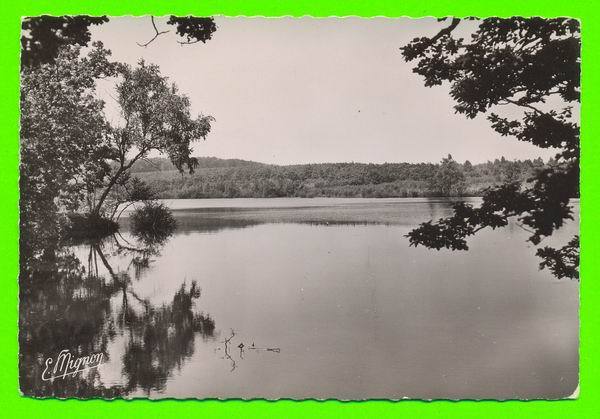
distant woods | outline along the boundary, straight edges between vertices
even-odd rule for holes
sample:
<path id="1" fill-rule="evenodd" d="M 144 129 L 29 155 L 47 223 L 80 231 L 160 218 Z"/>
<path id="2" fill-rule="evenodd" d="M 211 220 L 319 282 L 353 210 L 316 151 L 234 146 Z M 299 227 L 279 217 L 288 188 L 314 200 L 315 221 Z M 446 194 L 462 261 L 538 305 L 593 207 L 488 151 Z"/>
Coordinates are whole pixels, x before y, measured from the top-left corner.
<path id="1" fill-rule="evenodd" d="M 464 172 L 463 167 L 453 160 L 452 156 L 449 153 L 448 156 L 441 161 L 440 165 L 435 168 L 433 177 L 430 181 L 429 188 L 430 192 L 437 193 L 442 196 L 460 196 L 465 194 L 466 186 L 466 178 Z M 472 172 L 473 170 L 471 163 L 467 161 L 469 170 Z"/>
<path id="2" fill-rule="evenodd" d="M 449 155 L 438 163 L 386 163 L 382 164 L 340 163 L 306 164 L 282 166 L 265 164 L 249 161 L 208 157 L 198 158 L 198 165 L 194 174 L 181 174 L 167 158 L 155 158 L 137 161 L 132 168 L 132 176 L 142 179 L 158 198 L 259 198 L 282 197 L 400 197 L 445 196 L 480 196 L 488 188 L 510 181 L 518 180 L 525 182 L 537 172 L 557 163 L 552 160 L 545 162 L 540 158 L 532 160 L 510 161 L 503 157 L 482 164 L 458 163 Z"/>

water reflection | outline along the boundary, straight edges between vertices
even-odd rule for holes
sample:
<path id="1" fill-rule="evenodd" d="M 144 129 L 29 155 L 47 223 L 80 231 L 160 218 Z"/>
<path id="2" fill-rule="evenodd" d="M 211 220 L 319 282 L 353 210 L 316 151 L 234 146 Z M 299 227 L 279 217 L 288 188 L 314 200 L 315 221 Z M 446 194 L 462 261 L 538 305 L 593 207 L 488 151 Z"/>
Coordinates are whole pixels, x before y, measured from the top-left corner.
<path id="1" fill-rule="evenodd" d="M 235 330 L 231 329 L 229 336 L 222 341 L 223 346 L 215 348 L 215 352 L 223 351 L 222 359 L 229 361 L 231 365 L 230 373 L 237 369 L 238 363 L 236 360 L 241 361 L 245 359 L 244 357 L 247 351 L 252 352 L 258 352 L 263 351 L 267 352 L 280 353 L 281 349 L 278 347 L 257 347 L 253 341 L 252 344 L 245 343 L 242 339 L 238 342 L 233 340 L 236 336 Z"/>
<path id="2" fill-rule="evenodd" d="M 405 234 L 419 222 L 444 216 L 452 210 L 447 203 L 405 201 L 394 204 L 377 202 L 300 208 L 237 208 L 173 211 L 179 228 L 173 236 L 157 241 L 135 237 L 125 219 L 118 234 L 101 241 L 48 246 L 31 258 L 22 258 L 21 285 L 20 370 L 22 391 L 27 395 L 68 397 L 72 396 L 212 398 L 332 398 L 349 399 L 414 397 L 419 398 L 559 398 L 569 396 L 578 385 L 578 282 L 555 281 L 547 271 L 539 271 L 534 249 L 525 242 L 527 233 L 512 224 L 503 229 L 484 231 L 472 238 L 470 252 L 433 251 L 408 246 Z M 41 381 L 45 358 L 55 357 L 64 348 L 77 356 L 101 352 L 105 362 L 102 367 L 52 382 Z M 578 218 L 548 239 L 558 243 L 577 232 Z"/>
<path id="3" fill-rule="evenodd" d="M 284 200 L 271 199 L 266 202 L 259 200 L 231 200 L 236 202 L 229 203 L 230 200 L 179 200 L 169 202 L 177 219 L 178 232 L 192 232 L 215 233 L 227 230 L 248 228 L 264 224 L 305 224 L 317 226 L 358 226 L 375 225 L 398 226 L 415 226 L 428 219 L 436 219 L 452 215 L 452 199 L 389 199 L 370 200 L 334 199 L 320 200 L 293 198 Z M 480 199 L 473 198 L 468 200 L 475 205 L 480 204 Z"/>
<path id="4" fill-rule="evenodd" d="M 132 279 L 139 280 L 168 239 L 168 235 L 160 237 L 137 237 L 134 243 L 121 236 L 116 235 L 100 240 L 58 246 L 45 252 L 46 257 L 33 260 L 22 260 L 20 279 L 20 378 L 21 390 L 24 394 L 42 397 L 88 397 L 93 396 L 112 397 L 163 390 L 170 375 L 194 354 L 195 338 L 209 339 L 214 336 L 215 322 L 209 315 L 197 311 L 195 307 L 201 294 L 198 284 L 183 282 L 168 304 L 157 305 L 137 295 L 132 286 Z M 100 353 L 108 364 L 118 366 L 117 380 L 109 383 L 104 380 L 105 365 L 62 378 L 46 381 L 41 380 L 45 359 L 56 356 L 62 349 L 68 349 L 74 358 Z M 87 246 L 87 264 L 83 264 L 74 251 L 75 246 Z M 113 359 L 109 346 L 115 344 L 123 345 L 124 351 L 120 359 Z M 130 259 L 125 269 L 113 268 L 111 260 L 118 257 Z"/>

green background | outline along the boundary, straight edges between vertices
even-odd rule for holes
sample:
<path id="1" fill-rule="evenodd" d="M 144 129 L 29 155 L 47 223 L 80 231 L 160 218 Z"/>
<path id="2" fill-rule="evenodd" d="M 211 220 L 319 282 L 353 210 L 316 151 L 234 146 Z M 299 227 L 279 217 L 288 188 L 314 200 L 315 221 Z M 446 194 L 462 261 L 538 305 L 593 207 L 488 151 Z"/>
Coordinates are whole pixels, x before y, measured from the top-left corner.
<path id="1" fill-rule="evenodd" d="M 63 418 L 94 417 L 102 418 L 237 417 L 265 418 L 344 417 L 354 418 L 411 417 L 505 418 L 509 417 L 578 418 L 600 418 L 600 318 L 595 311 L 600 302 L 598 250 L 600 246 L 595 238 L 600 235 L 600 227 L 595 222 L 600 212 L 600 184 L 595 177 L 600 175 L 600 146 L 592 139 L 599 135 L 600 78 L 600 8 L 597 1 L 519 0 L 474 1 L 380 0 L 363 1 L 349 0 L 315 0 L 311 1 L 253 0 L 172 0 L 168 1 L 98 0 L 94 2 L 81 0 L 27 1 L 3 0 L 0 6 L 0 128 L 2 145 L 0 149 L 0 187 L 2 191 L 0 203 L 0 271 L 3 277 L 0 299 L 0 417 Z M 547 17 L 566 16 L 578 18 L 582 23 L 582 80 L 581 265 L 580 394 L 577 400 L 551 401 L 432 401 L 407 401 L 393 402 L 382 400 L 360 402 L 316 401 L 212 400 L 113 401 L 93 400 L 37 400 L 19 396 L 18 384 L 18 146 L 20 17 L 41 14 L 139 15 L 150 14 L 158 15 L 297 16 L 408 16 L 412 17 L 435 16 L 542 16 Z"/>

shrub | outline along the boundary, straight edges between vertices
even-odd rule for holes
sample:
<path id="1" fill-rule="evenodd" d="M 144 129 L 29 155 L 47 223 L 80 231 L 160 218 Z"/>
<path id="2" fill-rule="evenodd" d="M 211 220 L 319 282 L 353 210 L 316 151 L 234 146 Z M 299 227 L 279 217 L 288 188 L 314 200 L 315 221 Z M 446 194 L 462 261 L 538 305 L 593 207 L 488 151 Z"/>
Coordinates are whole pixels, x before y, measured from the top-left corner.
<path id="1" fill-rule="evenodd" d="M 149 201 L 145 203 L 142 207 L 136 208 L 131 215 L 132 230 L 134 234 L 143 240 L 153 242 L 162 241 L 169 237 L 175 229 L 176 225 L 176 221 L 168 207 L 161 203 Z"/>

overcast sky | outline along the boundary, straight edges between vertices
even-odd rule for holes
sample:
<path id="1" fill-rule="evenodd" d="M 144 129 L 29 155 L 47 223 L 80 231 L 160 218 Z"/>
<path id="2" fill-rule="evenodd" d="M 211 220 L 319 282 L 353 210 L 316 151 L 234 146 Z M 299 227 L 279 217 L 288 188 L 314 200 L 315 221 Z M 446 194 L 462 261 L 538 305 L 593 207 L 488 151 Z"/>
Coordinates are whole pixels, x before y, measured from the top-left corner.
<path id="1" fill-rule="evenodd" d="M 494 134 L 484 116 L 471 120 L 455 113 L 446 87 L 425 88 L 421 78 L 412 73 L 411 66 L 403 61 L 399 48 L 415 37 L 435 34 L 444 24 L 431 19 L 285 18 L 216 18 L 218 28 L 209 42 L 185 46 L 177 44 L 173 26 L 165 25 L 166 19 L 157 19 L 158 27 L 172 31 L 158 38 L 146 48 L 136 45 L 150 39 L 154 34 L 149 17 L 135 18 L 110 18 L 109 23 L 93 28 L 93 39 L 103 41 L 116 60 L 134 64 L 141 58 L 159 65 L 162 71 L 190 97 L 194 112 L 211 115 L 217 119 L 206 141 L 194 146 L 195 156 L 214 156 L 222 158 L 237 158 L 279 164 L 318 162 L 436 162 L 449 153 L 458 161 L 482 162 L 504 156 L 509 159 L 542 157 L 546 159 L 555 153 Z M 110 87 L 102 85 L 101 94 L 108 95 Z"/>

